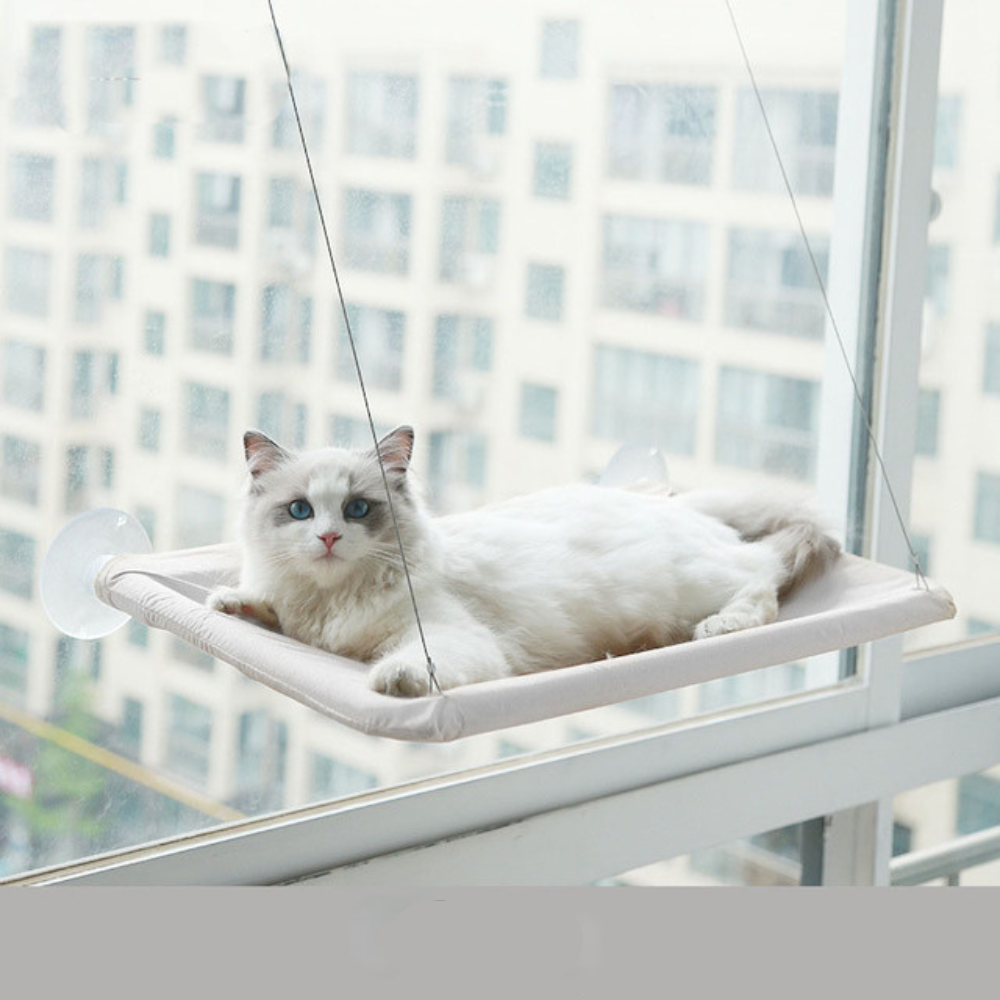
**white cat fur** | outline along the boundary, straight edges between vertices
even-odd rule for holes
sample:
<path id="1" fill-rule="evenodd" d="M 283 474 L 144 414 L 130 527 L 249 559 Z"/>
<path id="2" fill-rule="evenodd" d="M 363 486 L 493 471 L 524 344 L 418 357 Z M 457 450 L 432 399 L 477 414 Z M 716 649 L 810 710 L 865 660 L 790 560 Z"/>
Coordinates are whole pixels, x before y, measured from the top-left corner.
<path id="1" fill-rule="evenodd" d="M 665 490 L 576 485 L 552 488 L 457 515 L 430 517 L 409 471 L 414 432 L 403 426 L 379 441 L 427 644 L 441 688 L 570 665 L 765 624 L 776 618 L 779 597 L 838 557 L 839 547 L 798 499 L 719 492 L 670 493 Z M 244 440 L 250 473 L 239 528 L 243 567 L 238 587 L 217 590 L 208 601 L 216 610 L 253 617 L 303 642 L 370 664 L 369 682 L 376 691 L 407 697 L 429 693 L 429 677 L 375 453 L 332 448 L 295 454 L 252 431 Z M 374 506 L 369 518 L 349 519 L 343 510 L 348 499 L 360 494 Z M 288 505 L 297 498 L 308 499 L 314 515 L 303 521 L 287 517 Z M 340 535 L 330 546 L 319 536 Z"/>

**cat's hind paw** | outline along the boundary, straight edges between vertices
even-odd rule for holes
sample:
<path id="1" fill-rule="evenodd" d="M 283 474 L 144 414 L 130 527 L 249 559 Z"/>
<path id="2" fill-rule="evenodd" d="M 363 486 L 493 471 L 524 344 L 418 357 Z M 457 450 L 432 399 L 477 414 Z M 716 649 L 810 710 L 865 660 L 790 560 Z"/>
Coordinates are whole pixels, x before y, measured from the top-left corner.
<path id="1" fill-rule="evenodd" d="M 430 678 L 425 664 L 390 657 L 375 664 L 370 668 L 367 679 L 370 687 L 377 692 L 398 697 L 421 697 L 430 693 Z"/>
<path id="2" fill-rule="evenodd" d="M 271 629 L 280 630 L 280 621 L 274 607 L 267 601 L 251 597 L 235 588 L 221 586 L 210 594 L 206 603 L 209 608 L 227 614 L 252 619 Z"/>

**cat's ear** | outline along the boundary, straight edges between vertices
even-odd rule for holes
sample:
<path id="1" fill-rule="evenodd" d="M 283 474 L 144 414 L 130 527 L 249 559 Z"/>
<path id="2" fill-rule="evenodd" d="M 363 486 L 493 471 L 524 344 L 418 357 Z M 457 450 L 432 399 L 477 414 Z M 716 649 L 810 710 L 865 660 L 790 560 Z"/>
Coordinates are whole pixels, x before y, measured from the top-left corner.
<path id="1" fill-rule="evenodd" d="M 247 464 L 251 477 L 255 481 L 263 474 L 272 470 L 284 462 L 290 457 L 288 452 L 265 435 L 257 431 L 246 431 L 243 440 Z"/>
<path id="2" fill-rule="evenodd" d="M 403 474 L 407 471 L 411 459 L 414 439 L 414 430 L 408 426 L 400 426 L 391 431 L 378 442 L 378 453 L 387 473 Z"/>

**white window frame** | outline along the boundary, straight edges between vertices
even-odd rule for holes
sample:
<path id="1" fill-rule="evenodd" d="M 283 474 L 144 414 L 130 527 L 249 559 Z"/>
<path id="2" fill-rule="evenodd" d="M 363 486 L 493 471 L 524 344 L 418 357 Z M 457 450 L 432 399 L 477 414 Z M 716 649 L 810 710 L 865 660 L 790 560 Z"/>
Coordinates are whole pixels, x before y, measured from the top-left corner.
<path id="1" fill-rule="evenodd" d="M 797 822 L 822 818 L 814 879 L 825 884 L 889 884 L 893 795 L 1000 763 L 1000 640 L 982 639 L 904 659 L 899 636 L 859 649 L 856 673 L 843 682 L 773 702 L 375 791 L 24 876 L 11 882 L 117 884 L 272 884 L 307 879 L 343 885 L 420 884 L 576 884 L 606 878 L 635 867 Z M 880 121 L 872 111 L 884 66 L 878 49 L 889 19 L 897 16 L 894 117 L 884 198 L 869 201 L 877 184 L 854 184 L 839 192 L 829 289 L 849 357 L 857 350 L 857 328 L 868 329 L 879 314 L 881 346 L 872 425 L 905 518 L 915 446 L 921 311 L 943 1 L 849 0 L 848 36 L 852 39 L 840 106 L 837 176 L 868 177 Z M 841 522 L 850 515 L 851 446 L 842 430 L 844 412 L 854 412 L 853 390 L 834 341 L 824 386 L 817 479 L 825 498 L 842 497 Z M 867 501 L 869 556 L 893 565 L 907 566 L 907 550 L 884 489 L 872 476 Z M 871 250 L 881 241 L 884 263 L 877 288 Z"/>

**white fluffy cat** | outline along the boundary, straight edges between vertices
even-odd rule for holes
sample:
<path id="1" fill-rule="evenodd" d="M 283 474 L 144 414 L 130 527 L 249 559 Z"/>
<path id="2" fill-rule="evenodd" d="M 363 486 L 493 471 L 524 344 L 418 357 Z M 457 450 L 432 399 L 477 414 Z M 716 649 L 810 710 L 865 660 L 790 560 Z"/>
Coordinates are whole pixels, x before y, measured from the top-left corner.
<path id="1" fill-rule="evenodd" d="M 409 470 L 414 431 L 401 426 L 384 437 L 379 446 L 429 650 L 441 688 L 575 664 L 765 624 L 776 618 L 779 596 L 838 557 L 839 546 L 798 502 L 715 492 L 681 494 L 586 485 L 553 488 L 458 515 L 430 517 Z M 216 610 L 253 617 L 303 642 L 370 664 L 368 678 L 375 691 L 410 697 L 429 693 L 429 679 L 376 452 L 330 448 L 294 454 L 252 430 L 243 437 L 249 473 L 239 530 L 243 565 L 238 587 L 217 589 L 208 601 Z"/>

